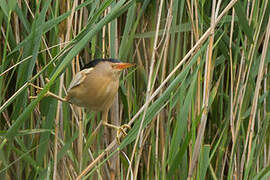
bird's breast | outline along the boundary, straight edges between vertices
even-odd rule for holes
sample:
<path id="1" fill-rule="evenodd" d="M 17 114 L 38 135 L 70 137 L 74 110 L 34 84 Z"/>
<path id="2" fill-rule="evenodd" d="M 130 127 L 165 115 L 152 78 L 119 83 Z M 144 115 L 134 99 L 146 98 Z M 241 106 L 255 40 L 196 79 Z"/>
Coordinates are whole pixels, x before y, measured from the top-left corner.
<path id="1" fill-rule="evenodd" d="M 79 106 L 88 108 L 89 110 L 96 111 L 103 111 L 111 107 L 112 104 L 119 87 L 119 80 L 115 80 L 109 77 L 100 77 L 98 78 L 89 76 L 79 85 L 71 89 L 68 93 L 68 101 L 72 103 Z"/>
<path id="2" fill-rule="evenodd" d="M 112 81 L 108 81 L 107 83 L 102 84 L 99 88 L 93 101 L 90 103 L 89 104 L 90 109 L 92 109 L 98 111 L 102 111 L 107 109 L 111 107 L 112 104 L 116 94 L 118 90 L 119 84 L 119 82 Z"/>

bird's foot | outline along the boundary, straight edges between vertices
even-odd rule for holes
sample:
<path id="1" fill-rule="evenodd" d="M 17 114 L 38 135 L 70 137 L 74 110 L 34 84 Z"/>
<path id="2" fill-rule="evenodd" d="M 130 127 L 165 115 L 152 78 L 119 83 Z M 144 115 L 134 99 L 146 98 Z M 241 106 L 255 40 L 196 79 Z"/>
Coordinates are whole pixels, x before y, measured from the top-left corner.
<path id="1" fill-rule="evenodd" d="M 29 96 L 29 99 L 36 99 L 38 97 L 36 96 Z"/>
<path id="2" fill-rule="evenodd" d="M 124 138 L 127 134 L 128 133 L 124 130 L 127 129 L 131 129 L 131 128 L 128 124 L 124 124 L 118 128 L 117 131 L 117 136 L 116 137 L 119 144 L 120 144 L 121 132 Z"/>
<path id="3" fill-rule="evenodd" d="M 54 98 L 63 102 L 64 102 L 68 101 L 66 99 L 59 96 L 49 91 L 48 92 L 47 91 L 45 95 L 46 97 L 50 96 Z M 37 90 L 37 94 L 38 93 L 42 90 L 44 89 L 40 87 L 31 83 L 28 84 Z M 29 96 L 30 99 L 34 99 L 38 97 L 36 96 Z M 48 81 L 48 79 L 45 80 Z"/>
<path id="4" fill-rule="evenodd" d="M 32 83 L 27 83 L 38 91 L 37 92 L 41 91 L 42 90 L 44 89 L 40 87 L 36 85 L 35 85 Z"/>
<path id="5" fill-rule="evenodd" d="M 44 89 L 32 83 L 28 83 L 29 85 L 36 89 L 36 92 L 37 94 L 42 90 Z M 38 97 L 36 96 L 29 96 L 29 99 L 35 99 Z M 49 96 L 47 94 L 44 96 Z"/>
<path id="6" fill-rule="evenodd" d="M 113 128 L 117 130 L 117 134 L 116 137 L 118 144 L 120 144 L 121 134 L 124 138 L 127 134 L 126 129 L 130 129 L 131 127 L 127 124 L 121 125 L 120 127 L 118 126 L 114 126 L 116 125 L 109 124 L 105 122 L 103 124 L 106 126 Z"/>

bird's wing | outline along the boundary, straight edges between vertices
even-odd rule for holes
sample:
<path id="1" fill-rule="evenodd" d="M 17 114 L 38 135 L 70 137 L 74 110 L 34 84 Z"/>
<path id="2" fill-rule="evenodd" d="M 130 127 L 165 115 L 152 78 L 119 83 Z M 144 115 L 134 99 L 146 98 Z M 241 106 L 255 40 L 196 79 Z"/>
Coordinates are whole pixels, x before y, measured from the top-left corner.
<path id="1" fill-rule="evenodd" d="M 85 69 L 77 73 L 71 82 L 69 86 L 68 91 L 73 88 L 79 85 L 83 82 L 86 77 L 86 74 L 89 74 L 91 70 L 92 72 L 93 68 L 88 68 L 86 69 Z"/>

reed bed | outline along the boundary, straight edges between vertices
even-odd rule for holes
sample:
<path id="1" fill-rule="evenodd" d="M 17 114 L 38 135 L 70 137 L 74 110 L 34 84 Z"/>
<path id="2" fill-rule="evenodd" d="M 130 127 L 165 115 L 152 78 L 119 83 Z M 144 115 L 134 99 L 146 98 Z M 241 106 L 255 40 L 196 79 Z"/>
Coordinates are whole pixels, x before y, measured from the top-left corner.
<path id="1" fill-rule="evenodd" d="M 0 0 L 0 49 L 1 53 L 0 72 L 0 179 L 171 179 L 270 179 L 270 145 L 269 136 L 270 114 L 270 80 L 269 76 L 270 52 L 269 48 L 270 26 L 270 3 L 266 0 L 249 1 L 231 0 L 194 1 L 162 0 L 79 0 L 68 1 L 50 0 Z M 116 140 L 116 132 L 103 127 L 94 133 L 101 120 L 101 114 L 58 101 L 45 95 L 48 90 L 62 97 L 66 96 L 66 90 L 73 76 L 80 70 L 81 66 L 95 58 L 118 58 L 125 62 L 135 63 L 136 67 L 123 72 L 117 97 L 110 111 L 109 120 L 114 124 L 129 124 L 131 128 L 126 137 L 122 137 L 120 145 Z M 30 83 L 43 87 L 39 92 L 30 85 Z M 38 96 L 34 100 L 30 96 Z"/>

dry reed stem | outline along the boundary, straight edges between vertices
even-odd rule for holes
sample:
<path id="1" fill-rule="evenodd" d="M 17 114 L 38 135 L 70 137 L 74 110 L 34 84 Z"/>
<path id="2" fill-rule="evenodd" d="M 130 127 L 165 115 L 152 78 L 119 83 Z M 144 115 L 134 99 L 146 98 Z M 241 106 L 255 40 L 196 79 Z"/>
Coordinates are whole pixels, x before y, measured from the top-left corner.
<path id="1" fill-rule="evenodd" d="M 15 35 L 16 43 L 19 44 L 20 42 L 20 32 L 19 19 L 17 14 L 15 12 L 14 14 L 14 19 L 15 29 L 14 27 Z M 21 7 L 21 0 L 17 0 L 18 6 L 20 9 Z"/>
<path id="2" fill-rule="evenodd" d="M 160 54 L 162 54 L 160 60 L 163 59 L 162 64 L 161 78 L 160 81 L 162 82 L 165 78 L 166 72 L 166 68 L 168 53 L 169 48 L 170 34 L 172 19 L 172 7 L 173 1 L 171 1 L 170 4 L 166 20 L 165 29 L 167 29 L 163 32 L 166 34 L 164 44 Z M 159 147 L 164 147 L 165 140 L 164 125 L 164 121 L 165 113 L 166 112 L 162 111 L 157 115 L 156 122 L 156 132 L 155 137 L 156 135 L 155 154 L 155 159 L 158 159 L 159 155 Z M 156 180 L 158 179 L 159 167 L 159 163 L 155 163 L 155 178 Z M 160 148 L 160 154 L 164 155 L 164 149 L 162 148 Z M 159 135 L 161 140 L 161 145 L 159 145 Z M 162 95 L 163 89 L 160 92 L 160 96 Z M 156 73 L 156 75 L 157 77 L 158 70 Z M 156 77 L 154 79 L 158 79 Z M 149 155 L 149 159 L 150 161 L 150 157 Z M 156 68 L 159 69 L 159 68 L 160 67 Z M 149 153 L 151 152 L 150 150 Z"/>
<path id="3" fill-rule="evenodd" d="M 1 31 L 4 39 L 7 39 L 8 34 L 7 36 L 6 36 L 4 27 L 2 25 L 1 27 Z M 7 40 L 5 45 L 7 46 L 7 47 L 10 52 L 11 50 L 10 45 L 8 41 Z M 2 60 L 1 59 L 1 61 L 2 61 Z"/>
<path id="4" fill-rule="evenodd" d="M 197 115 L 199 115 L 201 111 L 201 69 L 198 70 L 197 81 L 197 92 L 196 101 L 197 107 L 196 105 L 197 110 L 195 111 L 197 111 Z M 199 39 L 199 25 L 198 8 L 197 2 L 196 0 L 194 4 L 195 6 L 195 28 L 193 32 L 194 32 L 196 43 Z M 201 61 L 201 56 L 199 56 L 197 61 L 197 65 L 199 65 Z"/>
<path id="5" fill-rule="evenodd" d="M 268 19 L 268 23 L 267 25 L 265 38 L 263 47 L 261 59 L 258 72 L 259 74 L 258 73 L 256 84 L 255 91 L 253 99 L 249 122 L 251 125 L 250 133 L 249 138 L 249 146 L 248 153 L 247 162 L 249 162 L 251 150 L 252 148 L 252 143 L 254 131 L 255 119 L 257 108 L 258 103 L 259 93 L 261 86 L 261 82 L 263 77 L 264 71 L 264 64 L 266 56 L 268 45 L 270 33 L 270 16 Z"/>
<path id="6" fill-rule="evenodd" d="M 231 22 L 230 37 L 229 48 L 230 64 L 230 72 L 231 80 L 230 99 L 230 124 L 231 128 L 232 138 L 233 143 L 235 143 L 234 124 L 233 107 L 234 92 L 233 94 L 234 87 L 234 83 L 233 85 L 234 80 L 233 65 L 232 48 L 233 31 L 234 27 L 234 22 L 235 12 L 233 8 L 232 13 L 232 18 Z"/>
<path id="7" fill-rule="evenodd" d="M 162 111 L 158 114 L 157 118 L 156 127 L 156 136 L 155 155 L 155 159 L 158 160 L 159 154 L 159 147 L 161 147 L 160 150 L 161 151 L 160 153 L 162 156 L 162 160 L 161 158 L 162 163 L 161 164 L 165 166 L 165 159 L 164 154 L 165 156 L 165 151 L 163 147 L 165 146 L 165 138 L 164 127 L 165 113 L 166 112 Z M 161 77 L 161 82 L 165 79 L 166 71 L 166 67 L 168 56 L 169 45 L 170 39 L 170 32 L 172 20 L 172 7 L 173 1 L 171 0 L 168 12 L 166 23 L 166 32 L 164 31 L 166 34 L 164 45 L 162 51 L 163 52 L 164 51 L 162 68 Z M 158 178 L 159 167 L 159 163 L 155 163 L 155 179 L 157 180 Z M 160 146 L 159 144 L 159 137 L 160 135 L 161 142 Z M 160 92 L 160 96 L 162 95 L 163 89 Z M 159 132 L 160 130 L 160 134 L 159 136 Z"/>
<path id="8" fill-rule="evenodd" d="M 146 130 L 145 135 L 143 138 L 142 143 L 143 145 L 145 144 L 147 139 L 148 139 L 148 137 L 150 134 L 151 130 L 154 125 L 154 124 L 149 125 L 152 126 Z M 137 179 L 138 171 L 140 163 L 140 161 L 136 161 L 135 163 L 134 172 L 134 179 Z M 136 158 L 141 159 L 141 158 L 143 154 L 144 147 L 142 146 L 138 149 L 138 152 L 136 156 Z M 148 164 L 147 162 L 147 167 L 148 167 L 146 171 L 148 172 L 149 171 L 150 156 L 148 156 L 147 161 L 148 162 L 149 162 Z M 152 149 L 152 145 L 150 145 L 149 148 L 149 153 L 151 153 Z M 129 179 L 129 176 L 127 176 L 126 179 Z M 131 173 L 132 175 L 132 170 Z"/>
<path id="9" fill-rule="evenodd" d="M 164 0 L 161 0 L 160 2 L 158 16 L 157 20 L 156 31 L 154 41 L 152 54 L 151 61 L 150 69 L 148 79 L 147 89 L 146 96 L 146 107 L 144 111 L 138 134 L 136 138 L 134 146 L 132 151 L 131 160 L 131 164 L 132 164 L 135 154 L 137 146 L 139 139 L 142 139 L 143 135 L 143 128 L 142 130 L 143 123 L 145 119 L 146 112 L 148 108 L 150 101 L 148 101 L 152 93 L 152 78 L 154 70 L 155 60 L 155 56 L 157 48 L 158 41 L 159 25 L 160 27 L 161 14 Z M 132 170 L 130 165 L 128 169 L 128 173 L 127 177 L 129 176 L 129 172 Z M 135 178 L 138 175 L 134 173 Z M 140 161 L 140 158 L 138 158 L 137 161 Z"/>
<path id="10" fill-rule="evenodd" d="M 234 145 L 236 140 L 235 137 L 235 130 L 234 123 L 235 125 L 234 118 L 234 99 L 234 80 L 233 63 L 232 46 L 233 33 L 234 27 L 234 25 L 235 11 L 233 7 L 232 12 L 232 18 L 231 22 L 230 37 L 229 48 L 230 66 L 230 87 L 231 85 L 230 90 L 230 128 L 232 136 L 232 142 Z M 238 174 L 238 172 L 237 168 L 235 169 L 236 173 L 234 174 Z M 232 159 L 236 159 L 235 155 L 234 157 L 233 155 Z M 235 163 L 235 167 L 237 167 L 237 163 L 236 165 Z"/>
<path id="11" fill-rule="evenodd" d="M 192 30 L 193 33 L 191 34 L 193 38 L 193 34 L 194 34 L 195 40 L 196 43 L 199 39 L 198 14 L 197 9 L 198 9 L 196 0 L 194 4 L 195 14 L 195 24 L 193 18 L 193 2 L 191 7 L 189 0 L 187 1 L 188 11 L 190 15 Z M 199 68 L 197 78 L 197 83 L 196 100 L 196 108 L 195 110 L 198 116 L 200 115 L 201 111 L 201 71 Z M 189 153 L 192 154 L 192 148 L 193 150 L 192 143 L 190 143 L 189 148 Z M 190 124 L 191 126 L 190 118 L 188 118 L 188 130 L 190 130 Z M 197 65 L 199 65 L 201 61 L 201 57 L 199 56 L 197 61 Z M 193 160 L 192 159 L 191 155 L 189 158 L 189 161 Z M 193 41 L 192 44 L 193 46 Z M 191 165 L 190 163 L 189 166 Z"/>
<path id="12" fill-rule="evenodd" d="M 78 159 L 80 164 L 79 165 L 79 172 L 81 172 L 83 167 L 84 158 L 83 157 L 83 142 L 86 142 L 83 131 L 83 118 L 85 114 L 83 110 L 81 108 L 79 112 L 80 118 L 81 119 L 79 122 L 79 136 L 78 143 L 79 141 L 78 152 Z M 75 19 L 74 25 L 75 23 L 74 36 L 76 36 L 81 31 L 81 27 L 83 22 L 82 21 L 82 16 L 84 8 L 83 10 L 83 8 L 78 11 L 80 12 L 76 11 L 74 21 Z M 76 63 L 77 71 L 81 71 L 80 70 L 79 56 L 77 54 L 76 59 Z M 93 159 L 91 152 L 89 150 L 90 157 Z M 78 2 L 77 0 L 77 4 L 72 7 L 78 6 Z M 79 13 L 79 21 L 77 17 L 78 15 L 78 13 Z M 79 3 L 83 3 L 85 1 L 81 0 L 83 1 Z M 77 29 L 77 25 L 78 23 L 78 27 Z"/>
<path id="13" fill-rule="evenodd" d="M 268 93 L 266 92 L 268 91 L 266 90 L 270 88 L 267 88 L 267 77 L 266 76 L 267 76 L 268 68 L 266 65 L 265 70 L 265 75 L 266 78 L 264 78 L 264 94 Z M 264 98 L 263 107 L 264 105 L 264 117 L 266 117 L 267 113 L 267 105 L 266 98 Z"/>
<path id="14" fill-rule="evenodd" d="M 202 143 L 205 130 L 208 112 L 208 108 L 210 92 L 211 80 L 212 60 L 213 46 L 214 40 L 215 20 L 215 16 L 216 0 L 214 0 L 212 4 L 212 8 L 211 21 L 210 31 L 209 44 L 207 54 L 208 52 L 207 60 L 205 66 L 205 77 L 204 84 L 203 103 L 203 110 L 198 133 L 195 144 L 194 149 L 192 156 L 192 159 L 190 167 L 188 174 L 188 178 L 192 178 L 195 167 L 197 164 L 198 158 L 200 151 L 201 147 L 200 149 Z"/>
<path id="15" fill-rule="evenodd" d="M 53 158 L 54 156 L 54 168 L 53 179 L 58 179 L 56 178 L 57 176 L 57 162 L 58 146 L 59 130 L 59 126 L 60 118 L 62 118 L 61 114 L 62 110 L 61 107 L 62 109 L 62 102 L 60 101 L 58 101 L 56 114 L 55 123 L 55 131 L 54 146 L 54 150 L 53 154 L 54 152 Z M 58 94 L 61 98 L 62 94 L 62 91 L 61 91 L 63 84 L 64 77 L 63 74 L 60 77 L 60 83 L 59 94 Z M 60 176 L 59 173 L 58 176 Z"/>
<path id="16" fill-rule="evenodd" d="M 249 64 L 244 73 L 244 75 L 246 78 L 243 86 L 242 95 L 240 102 L 239 112 L 241 112 L 242 108 L 242 106 L 245 96 L 245 94 L 249 78 L 249 76 L 252 65 L 254 58 L 255 51 L 256 49 L 256 45 L 258 42 L 261 27 L 262 25 L 263 19 L 262 17 L 261 20 L 259 23 L 258 27 L 255 32 L 254 35 L 254 43 L 251 44 L 250 50 L 248 55 L 248 59 L 250 59 L 250 60 Z M 246 155 L 249 138 L 251 127 L 251 121 L 249 121 L 248 128 L 245 141 L 244 148 L 242 155 L 241 160 L 240 174 L 242 175 L 244 170 L 244 165 L 246 161 Z M 264 16 L 265 14 L 268 1 L 269 0 L 266 0 L 265 3 L 262 15 L 263 18 Z M 240 118 L 241 113 L 239 113 L 238 118 L 239 124 L 240 126 L 241 116 Z M 237 129 L 236 136 L 237 137 L 239 129 Z M 253 14 L 251 14 L 250 18 L 251 18 Z M 241 176 L 240 178 L 242 178 Z"/>
<path id="17" fill-rule="evenodd" d="M 111 21 L 108 25 L 108 29 L 109 35 L 108 40 L 109 38 L 109 46 L 110 52 L 113 52 L 114 50 L 114 54 L 117 56 L 114 58 L 118 57 L 119 46 L 118 39 L 117 22 L 117 18 L 115 21 L 115 34 L 113 35 L 111 33 L 112 26 L 111 25 Z M 116 179 L 120 179 L 120 161 L 119 152 L 116 152 L 112 157 L 110 161 L 110 179 L 112 180 Z M 119 109 L 118 96 L 118 92 L 110 109 L 110 117 L 111 123 L 117 126 L 120 126 L 121 124 L 121 119 L 123 119 L 119 117 Z M 118 130 L 113 129 L 109 132 L 111 132 L 110 137 L 110 141 L 113 140 L 113 136 L 114 138 Z M 114 47 L 115 48 L 111 47 L 111 37 L 114 36 L 115 37 L 114 41 L 115 41 Z M 110 151 L 115 151 L 117 148 L 117 144 L 116 146 Z M 111 10 L 110 6 L 108 9 L 109 13 Z"/>
<path id="18" fill-rule="evenodd" d="M 54 151 L 54 158 L 53 179 L 56 180 L 57 178 L 57 174 L 58 174 L 59 177 L 65 178 L 64 168 L 60 168 L 62 169 L 62 173 L 61 174 L 57 173 L 57 157 L 58 150 L 57 146 L 58 142 L 59 131 L 60 127 L 60 110 L 62 102 L 58 102 L 57 111 L 55 122 L 55 132 Z M 77 5 L 78 1 L 76 0 L 73 2 L 73 6 L 72 11 L 70 17 L 66 20 L 68 21 L 67 26 L 67 32 L 65 38 L 64 37 L 64 32 L 66 31 L 61 31 L 60 38 L 60 42 L 65 41 L 69 41 L 70 39 L 70 33 L 72 25 L 73 18 L 75 10 L 75 8 Z M 64 76 L 62 75 L 61 74 L 60 79 L 59 96 L 62 97 L 62 90 L 64 86 Z M 66 2 L 69 6 L 69 2 L 70 1 Z M 79 161 L 80 163 L 80 158 Z M 63 3 L 65 3 L 64 1 Z"/>

